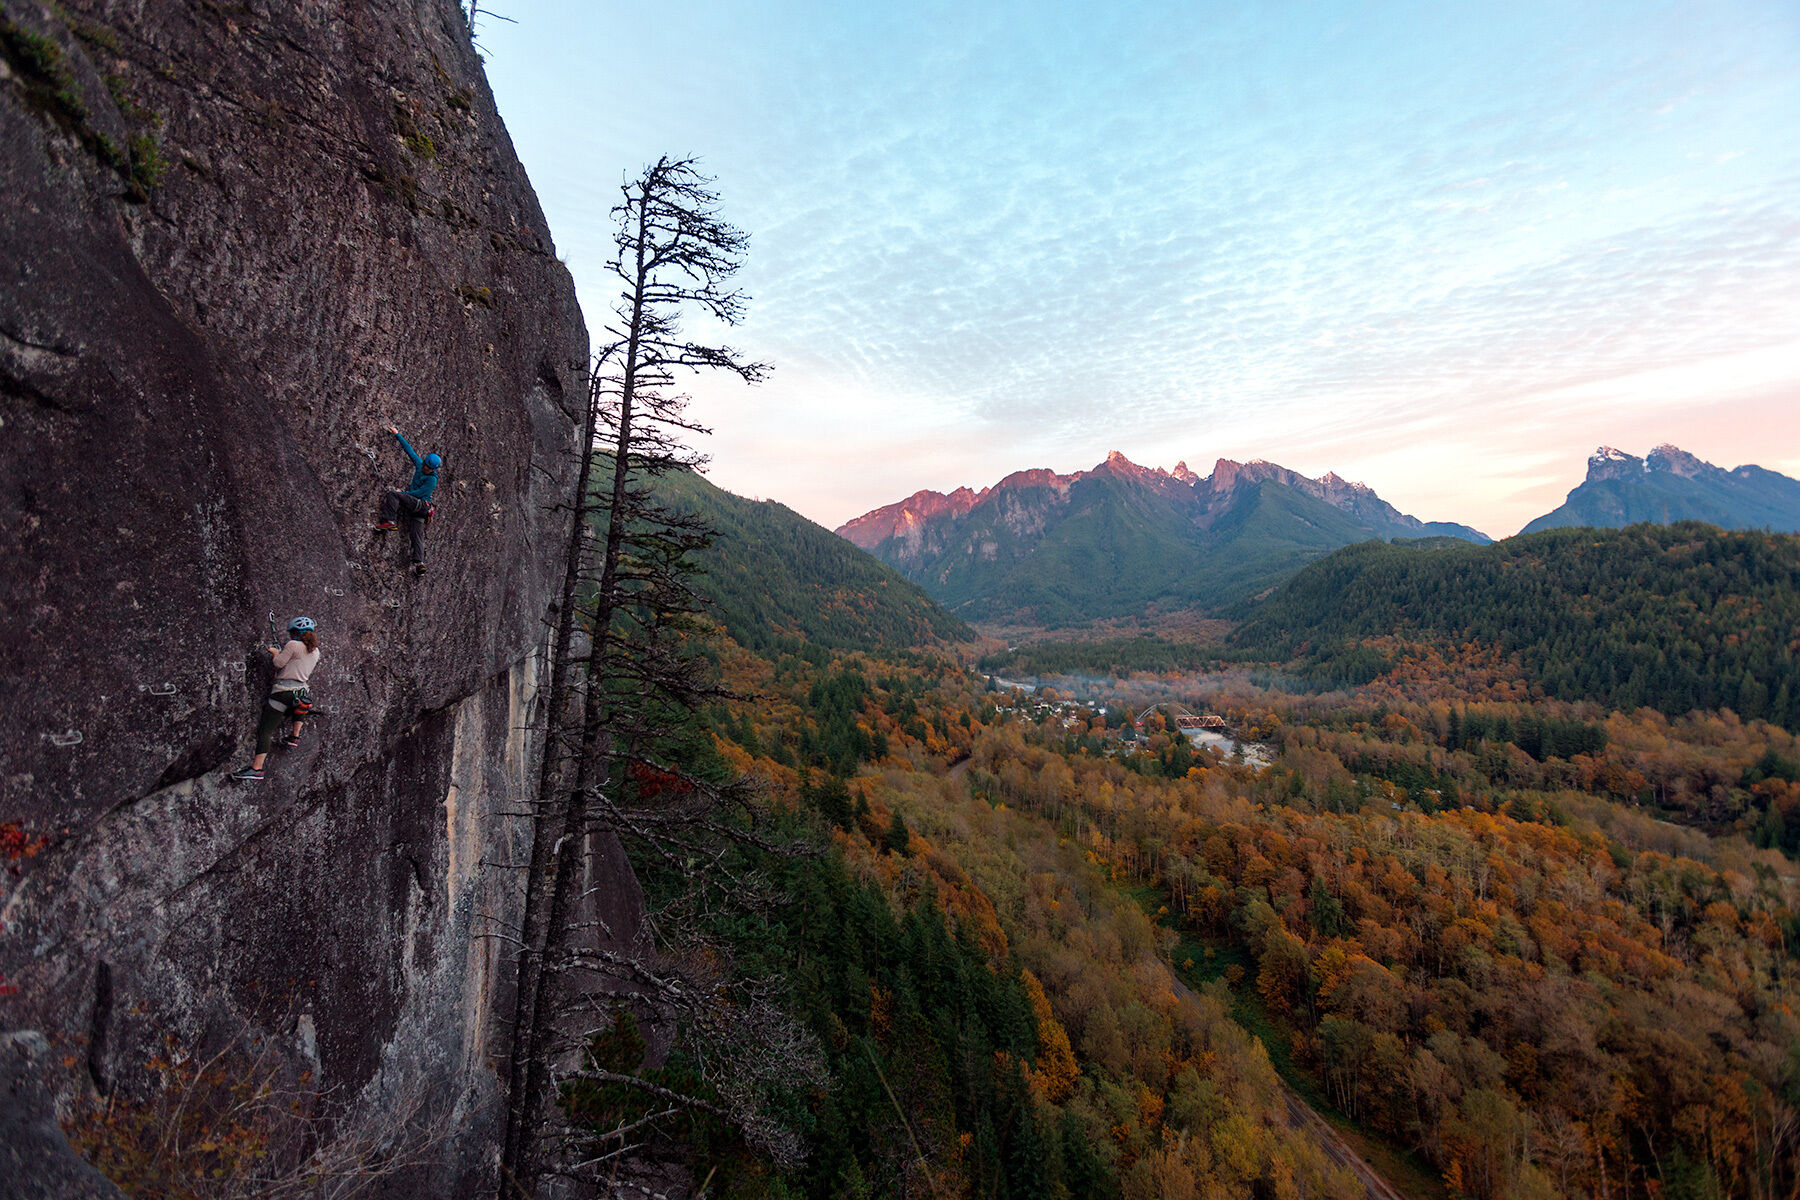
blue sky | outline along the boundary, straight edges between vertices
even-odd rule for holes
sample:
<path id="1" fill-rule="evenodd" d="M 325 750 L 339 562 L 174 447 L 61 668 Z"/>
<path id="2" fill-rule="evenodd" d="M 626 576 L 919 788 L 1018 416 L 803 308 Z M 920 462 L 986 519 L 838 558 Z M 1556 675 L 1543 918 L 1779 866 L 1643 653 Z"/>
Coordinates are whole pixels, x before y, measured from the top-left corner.
<path id="1" fill-rule="evenodd" d="M 623 177 L 663 153 L 698 155 L 717 180 L 727 216 L 753 235 L 743 282 L 755 303 L 729 341 L 775 368 L 761 387 L 702 381 L 693 388 L 715 481 L 739 493 L 781 500 L 829 527 L 924 487 L 982 486 L 1023 467 L 1088 468 L 1116 448 L 1148 466 L 1263 457 L 1315 476 L 1329 470 L 1366 482 L 1403 510 L 1504 535 L 1559 503 L 1601 441 L 1639 454 L 1666 440 L 1726 467 L 1749 461 L 1800 476 L 1800 7 L 1788 0 L 1710 0 L 1704 3 L 836 4 L 515 2 L 478 29 L 498 102 L 591 318 L 608 302 L 609 211 Z"/>

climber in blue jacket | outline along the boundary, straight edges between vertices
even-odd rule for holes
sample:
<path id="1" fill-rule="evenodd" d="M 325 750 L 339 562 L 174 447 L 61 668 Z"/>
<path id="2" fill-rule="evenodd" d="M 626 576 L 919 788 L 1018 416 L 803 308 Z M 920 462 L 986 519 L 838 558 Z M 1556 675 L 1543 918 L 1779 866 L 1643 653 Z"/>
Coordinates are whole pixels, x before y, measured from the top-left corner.
<path id="1" fill-rule="evenodd" d="M 402 449 L 414 465 L 413 478 L 404 491 L 388 490 L 383 496 L 380 519 L 375 528 L 379 533 L 396 529 L 396 518 L 403 513 L 408 522 L 414 572 L 422 574 L 425 569 L 424 534 L 426 524 L 435 510 L 432 502 L 442 461 L 438 454 L 432 452 L 421 457 L 394 425 L 387 428 L 398 440 Z"/>

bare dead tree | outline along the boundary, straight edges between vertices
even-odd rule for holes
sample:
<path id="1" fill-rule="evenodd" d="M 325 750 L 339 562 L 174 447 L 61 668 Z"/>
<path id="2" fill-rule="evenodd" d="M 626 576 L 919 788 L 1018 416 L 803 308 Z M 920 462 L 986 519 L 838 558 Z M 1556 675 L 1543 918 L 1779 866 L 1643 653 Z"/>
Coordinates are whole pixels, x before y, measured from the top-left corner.
<path id="1" fill-rule="evenodd" d="M 711 1110 L 781 1159 L 797 1153 L 761 1116 L 758 1098 L 766 1086 L 744 1048 L 804 1043 L 765 987 L 732 979 L 722 950 L 663 926 L 657 941 L 621 946 L 620 933 L 582 921 L 582 881 L 608 845 L 678 870 L 696 895 L 718 886 L 749 896 L 756 882 L 729 869 L 725 846 L 756 836 L 739 818 L 751 798 L 744 783 L 693 769 L 687 752 L 697 708 L 723 695 L 695 660 L 694 645 L 707 631 L 694 557 L 711 539 L 702 522 L 659 504 L 655 484 L 662 475 L 700 465 L 682 435 L 698 432 L 675 385 L 691 371 L 724 370 L 755 383 L 766 370 L 728 348 L 699 345 L 682 336 L 681 317 L 696 310 L 728 326 L 742 318 L 745 297 L 726 286 L 741 262 L 747 236 L 717 217 L 717 199 L 691 160 L 663 158 L 623 186 L 611 269 L 622 287 L 591 375 L 587 427 L 548 680 L 544 758 L 539 777 L 519 950 L 500 1190 L 503 1196 L 534 1195 L 539 1180 L 552 1175 L 602 1176 L 644 1145 L 661 1120 L 650 1111 L 609 1132 L 571 1129 L 558 1110 L 573 1083 L 621 1084 L 653 1096 L 669 1112 Z M 715 1100 L 665 1087 L 595 1058 L 589 1044 L 626 1009 L 685 1038 Z M 759 1058 L 787 1064 L 790 1079 L 807 1078 L 810 1060 L 802 1048 Z M 585 631 L 585 654 L 573 653 Z"/>

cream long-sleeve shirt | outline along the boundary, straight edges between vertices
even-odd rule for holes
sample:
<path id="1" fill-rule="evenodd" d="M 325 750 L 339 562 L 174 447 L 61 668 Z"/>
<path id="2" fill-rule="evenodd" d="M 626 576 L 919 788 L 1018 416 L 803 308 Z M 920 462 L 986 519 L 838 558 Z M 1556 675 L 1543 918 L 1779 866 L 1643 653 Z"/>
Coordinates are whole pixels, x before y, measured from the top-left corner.
<path id="1" fill-rule="evenodd" d="M 317 649 L 308 651 L 303 642 L 296 639 L 288 642 L 272 659 L 277 672 L 274 684 L 275 690 L 290 690 L 305 687 L 321 656 L 321 651 Z"/>

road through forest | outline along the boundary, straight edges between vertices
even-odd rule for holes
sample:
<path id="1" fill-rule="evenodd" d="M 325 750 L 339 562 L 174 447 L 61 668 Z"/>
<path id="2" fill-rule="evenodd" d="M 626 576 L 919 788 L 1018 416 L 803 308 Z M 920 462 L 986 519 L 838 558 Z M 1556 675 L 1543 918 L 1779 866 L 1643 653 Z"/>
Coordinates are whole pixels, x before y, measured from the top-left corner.
<path id="1" fill-rule="evenodd" d="M 1348 1145 L 1336 1128 L 1315 1110 L 1277 1075 L 1288 1108 L 1289 1128 L 1307 1128 L 1312 1130 L 1318 1141 L 1332 1160 L 1353 1173 L 1362 1184 L 1369 1200 L 1406 1200 L 1380 1174 Z"/>

